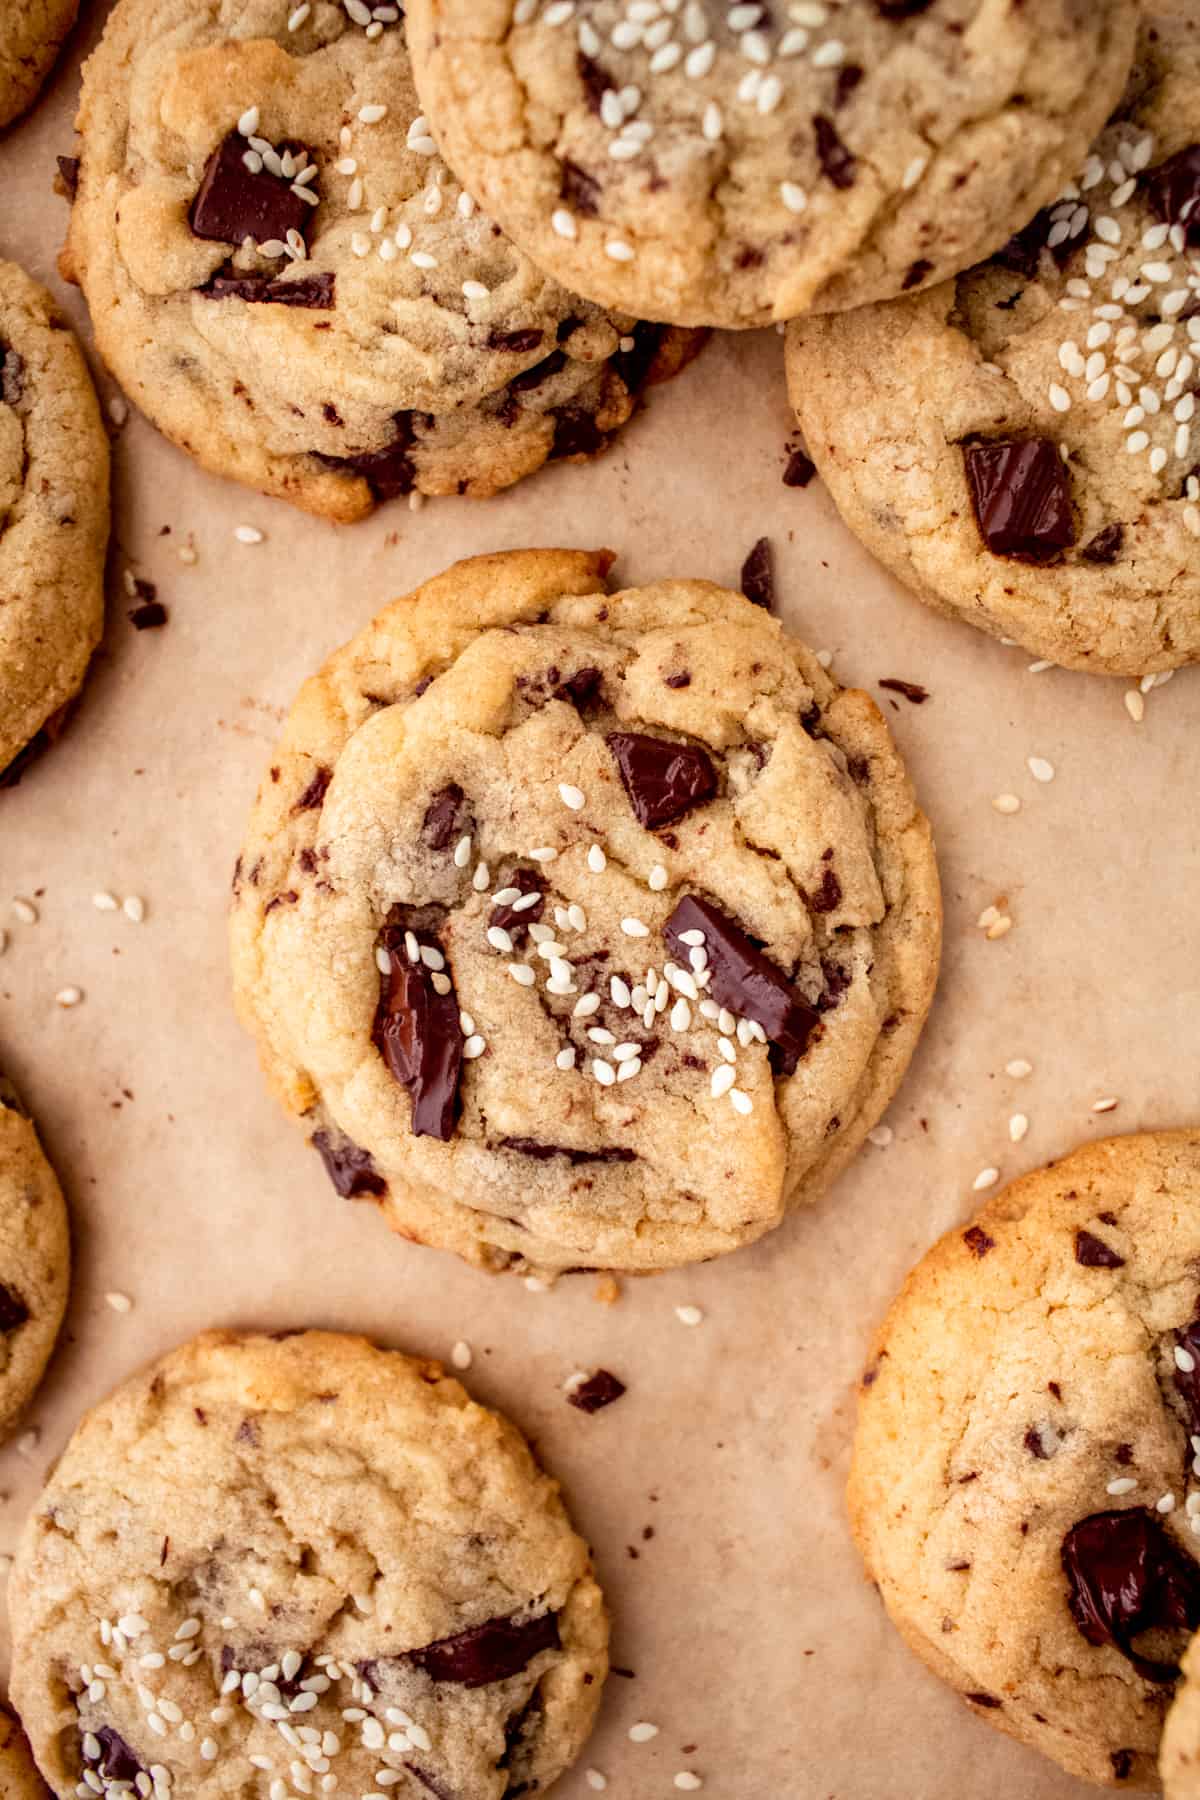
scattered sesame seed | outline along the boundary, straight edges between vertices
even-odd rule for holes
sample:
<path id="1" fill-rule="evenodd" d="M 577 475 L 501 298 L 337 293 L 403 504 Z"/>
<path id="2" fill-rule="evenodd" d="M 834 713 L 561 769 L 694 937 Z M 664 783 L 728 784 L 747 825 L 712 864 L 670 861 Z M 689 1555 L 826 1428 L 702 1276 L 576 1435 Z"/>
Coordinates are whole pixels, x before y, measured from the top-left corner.
<path id="1" fill-rule="evenodd" d="M 1196 1361 L 1192 1353 L 1180 1346 L 1175 1346 L 1173 1353 L 1176 1366 L 1183 1373 L 1194 1373 L 1196 1366 Z"/>
<path id="2" fill-rule="evenodd" d="M 145 901 L 137 895 L 130 895 L 125 898 L 122 904 L 122 910 L 127 919 L 135 923 L 140 923 L 144 921 L 146 913 Z"/>
<path id="3" fill-rule="evenodd" d="M 473 1359 L 471 1348 L 466 1342 L 461 1340 L 455 1343 L 451 1351 L 451 1362 L 455 1368 L 465 1371 L 471 1367 Z"/>
<path id="4" fill-rule="evenodd" d="M 999 1170 L 994 1167 L 986 1167 L 976 1176 L 972 1184 L 973 1190 L 977 1192 L 986 1190 L 994 1186 L 999 1179 Z"/>
<path id="5" fill-rule="evenodd" d="M 1128 1477 L 1122 1477 L 1112 1480 L 1107 1484 L 1106 1491 L 1109 1495 L 1118 1496 L 1132 1492 L 1138 1485 L 1136 1478 Z"/>
<path id="6" fill-rule="evenodd" d="M 589 1768 L 585 1773 L 585 1779 L 589 1788 L 596 1792 L 604 1792 L 608 1786 L 607 1776 L 595 1768 Z"/>
<path id="7" fill-rule="evenodd" d="M 629 937 L 643 938 L 650 936 L 650 928 L 642 921 L 635 917 L 626 917 L 621 920 L 621 931 Z"/>
<path id="8" fill-rule="evenodd" d="M 1124 705 L 1131 719 L 1137 724 L 1143 721 L 1145 713 L 1145 701 L 1139 689 L 1134 688 L 1126 691 L 1124 695 Z"/>
<path id="9" fill-rule="evenodd" d="M 1005 1071 L 1011 1078 L 1022 1079 L 1032 1073 L 1032 1064 L 1024 1059 L 1014 1059 L 1005 1064 Z"/>
<path id="10" fill-rule="evenodd" d="M 1119 1103 L 1117 1098 L 1112 1096 L 1099 1099 L 1093 1103 L 1092 1108 L 1093 1113 L 1106 1113 L 1116 1109 Z"/>
<path id="11" fill-rule="evenodd" d="M 894 1135 L 893 1129 L 885 1125 L 874 1126 L 866 1135 L 869 1142 L 876 1147 L 883 1149 L 889 1147 L 893 1141 Z"/>
<path id="12" fill-rule="evenodd" d="M 264 533 L 256 527 L 246 524 L 242 524 L 236 527 L 233 534 L 236 540 L 246 545 L 257 545 L 264 541 Z"/>
<path id="13" fill-rule="evenodd" d="M 92 903 L 96 910 L 104 912 L 116 912 L 119 908 L 119 901 L 110 893 L 103 890 L 92 895 Z"/>
<path id="14" fill-rule="evenodd" d="M 1010 1117 L 1008 1126 L 1010 1139 L 1014 1144 L 1022 1141 L 1028 1132 L 1029 1124 L 1027 1116 L 1021 1113 L 1015 1113 Z"/>
<path id="15" fill-rule="evenodd" d="M 699 1791 L 703 1785 L 702 1779 L 692 1771 L 680 1771 L 675 1775 L 673 1784 L 676 1789 L 684 1791 Z"/>
<path id="16" fill-rule="evenodd" d="M 36 923 L 39 916 L 36 907 L 28 900 L 22 897 L 15 897 L 12 902 L 12 912 L 19 922 L 29 925 Z"/>
<path id="17" fill-rule="evenodd" d="M 655 1725 L 644 1721 L 633 1724 L 628 1733 L 629 1739 L 635 1743 L 642 1743 L 649 1742 L 659 1734 L 659 1728 Z"/>
<path id="18" fill-rule="evenodd" d="M 1176 1498 L 1174 1494 L 1166 1491 L 1155 1504 L 1155 1510 L 1162 1514 L 1170 1514 L 1176 1507 Z"/>
<path id="19" fill-rule="evenodd" d="M 607 865 L 607 858 L 602 848 L 597 844 L 592 844 L 589 848 L 587 855 L 588 868 L 594 873 L 603 873 Z"/>
<path id="20" fill-rule="evenodd" d="M 112 1310 L 121 1314 L 128 1314 L 132 1309 L 133 1303 L 129 1296 L 121 1292 L 113 1291 L 105 1294 L 105 1301 Z"/>
<path id="21" fill-rule="evenodd" d="M 25 1458 L 31 1457 L 37 1449 L 40 1442 L 40 1429 L 36 1427 L 31 1427 L 22 1434 L 16 1441 L 15 1447 L 18 1454 Z"/>
<path id="22" fill-rule="evenodd" d="M 1021 802 L 1017 795 L 1009 793 L 1002 793 L 993 798 L 992 805 L 997 812 L 1003 815 L 1011 815 L 1016 813 L 1020 810 Z"/>
<path id="23" fill-rule="evenodd" d="M 76 986 L 69 986 L 61 989 L 55 995 L 56 1004 L 63 1009 L 70 1009 L 79 1005 L 84 997 L 82 990 Z"/>
<path id="24" fill-rule="evenodd" d="M 564 783 L 560 783 L 558 789 L 559 796 L 565 806 L 574 811 L 582 810 L 586 803 L 585 795 L 578 787 Z"/>
<path id="25" fill-rule="evenodd" d="M 1027 759 L 1027 766 L 1034 779 L 1043 783 L 1047 783 L 1053 780 L 1055 775 L 1055 768 L 1048 760 L 1037 756 L 1032 756 Z"/>
<path id="26" fill-rule="evenodd" d="M 677 1319 L 683 1324 L 690 1327 L 698 1326 L 702 1321 L 704 1316 L 701 1309 L 693 1305 L 682 1305 L 674 1308 Z"/>

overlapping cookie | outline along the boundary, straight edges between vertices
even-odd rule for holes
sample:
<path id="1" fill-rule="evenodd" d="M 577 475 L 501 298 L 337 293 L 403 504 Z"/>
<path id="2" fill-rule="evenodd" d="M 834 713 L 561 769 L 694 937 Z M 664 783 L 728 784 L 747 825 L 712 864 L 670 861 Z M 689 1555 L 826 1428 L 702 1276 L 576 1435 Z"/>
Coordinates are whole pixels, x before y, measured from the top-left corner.
<path id="1" fill-rule="evenodd" d="M 78 11 L 78 0 L 5 0 L 0 46 L 0 129 L 12 122 L 30 106 L 40 91 L 58 56 L 63 42 L 75 21 Z"/>
<path id="2" fill-rule="evenodd" d="M 443 165 L 413 89 L 400 9 L 250 0 L 231 11 L 180 0 L 120 0 L 84 73 L 78 182 L 63 266 L 86 291 L 101 354 L 129 394 L 158 427 L 209 468 L 336 520 L 358 519 L 379 500 L 410 493 L 491 495 L 554 459 L 595 455 L 629 418 L 646 384 L 675 373 L 701 340 L 605 311 L 567 293 L 514 248 Z"/>
<path id="3" fill-rule="evenodd" d="M 67 1302 L 70 1277 L 70 1243 L 66 1208 L 60 1185 L 43 1152 L 35 1130 L 12 1084 L 0 1075 L 0 1441 L 9 1436 L 39 1385 L 55 1344 Z"/>

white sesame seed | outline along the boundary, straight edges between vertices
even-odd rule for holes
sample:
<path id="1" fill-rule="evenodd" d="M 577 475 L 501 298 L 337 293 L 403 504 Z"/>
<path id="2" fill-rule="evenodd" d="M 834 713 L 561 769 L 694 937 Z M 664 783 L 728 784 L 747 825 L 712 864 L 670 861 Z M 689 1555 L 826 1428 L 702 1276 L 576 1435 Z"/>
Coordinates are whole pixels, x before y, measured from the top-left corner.
<path id="1" fill-rule="evenodd" d="M 568 1072 L 574 1068 L 576 1060 L 576 1052 L 571 1046 L 560 1051 L 555 1058 L 555 1065 L 561 1072 Z"/>
<path id="2" fill-rule="evenodd" d="M 563 782 L 558 788 L 559 796 L 565 806 L 574 811 L 582 810 L 586 803 L 584 793 L 577 787 Z"/>
<path id="3" fill-rule="evenodd" d="M 628 242 L 618 239 L 610 239 L 605 244 L 605 254 L 613 261 L 624 263 L 634 260 L 636 254 L 633 248 Z"/>
<path id="4" fill-rule="evenodd" d="M 101 891 L 92 895 L 92 903 L 96 910 L 104 912 L 113 912 L 119 910 L 119 901 L 109 892 Z"/>
<path id="5" fill-rule="evenodd" d="M 605 871 L 607 864 L 607 858 L 602 848 L 597 844 L 592 844 L 589 848 L 587 855 L 588 866 L 591 871 L 598 874 Z"/>
<path id="6" fill-rule="evenodd" d="M 248 138 L 254 135 L 258 132 L 260 120 L 260 110 L 255 105 L 242 114 L 238 121 L 238 130 L 240 134 Z"/>
<path id="7" fill-rule="evenodd" d="M 621 1009 L 628 1009 L 632 1003 L 632 994 L 627 982 L 620 977 L 614 976 L 610 982 L 610 994 L 613 1004 Z"/>
<path id="8" fill-rule="evenodd" d="M 509 974 L 518 985 L 532 987 L 535 982 L 535 971 L 527 965 L 512 963 L 506 965 Z"/>
<path id="9" fill-rule="evenodd" d="M 552 847 L 547 846 L 531 849 L 528 853 L 529 858 L 539 863 L 549 863 L 557 859 L 558 851 Z"/>
<path id="10" fill-rule="evenodd" d="M 621 919 L 621 929 L 624 934 L 631 937 L 640 938 L 648 937 L 651 929 L 640 919 L 631 916 Z"/>
<path id="11" fill-rule="evenodd" d="M 1110 1096 L 1100 1099 L 1093 1103 L 1092 1111 L 1096 1113 L 1105 1113 L 1116 1109 L 1119 1099 Z"/>
<path id="12" fill-rule="evenodd" d="M 730 1090 L 729 1096 L 732 1107 L 739 1115 L 748 1116 L 753 1110 L 753 1099 L 742 1090 L 735 1087 Z"/>
<path id="13" fill-rule="evenodd" d="M 482 1057 L 486 1049 L 486 1040 L 480 1034 L 473 1034 L 464 1041 L 462 1048 L 462 1054 L 465 1060 L 474 1060 Z"/>
<path id="14" fill-rule="evenodd" d="M 122 910 L 126 918 L 135 923 L 140 923 L 144 921 L 146 913 L 145 901 L 137 895 L 131 895 L 126 897 L 122 903 Z"/>
<path id="15" fill-rule="evenodd" d="M 596 1768 L 589 1768 L 585 1773 L 585 1779 L 588 1786 L 593 1792 L 604 1792 L 608 1786 L 607 1777 Z"/>
<path id="16" fill-rule="evenodd" d="M 12 900 L 12 911 L 17 920 L 24 924 L 31 925 L 38 921 L 38 912 L 33 903 L 22 897 L 17 897 Z"/>
<path id="17" fill-rule="evenodd" d="M 117 1313 L 128 1314 L 132 1309 L 132 1301 L 129 1296 L 121 1292 L 113 1291 L 105 1294 L 105 1300 L 108 1306 Z"/>
<path id="18" fill-rule="evenodd" d="M 62 1009 L 70 1009 L 79 1005 L 84 998 L 82 990 L 76 986 L 69 986 L 61 989 L 55 995 L 56 1004 Z"/>
<path id="19" fill-rule="evenodd" d="M 371 103 L 360 108 L 357 116 L 360 122 L 367 124 L 373 124 L 381 121 L 387 116 L 388 108 L 385 104 L 377 103 Z"/>
<path id="20" fill-rule="evenodd" d="M 1195 1371 L 1196 1365 L 1195 1357 L 1187 1350 L 1180 1346 L 1175 1346 L 1173 1354 L 1176 1366 L 1182 1373 L 1191 1373 Z"/>
<path id="21" fill-rule="evenodd" d="M 701 1778 L 692 1771 L 680 1771 L 675 1775 L 673 1784 L 676 1789 L 684 1791 L 699 1791 L 703 1785 Z"/>
<path id="22" fill-rule="evenodd" d="M 573 240 L 578 237 L 578 227 L 572 214 L 565 209 L 559 208 L 553 212 L 551 220 L 552 227 L 556 234 L 564 239 Z"/>
<path id="23" fill-rule="evenodd" d="M 500 926 L 492 925 L 487 928 L 486 937 L 488 944 L 501 954 L 511 955 L 514 947 L 512 938 L 509 932 Z"/>
<path id="24" fill-rule="evenodd" d="M 591 1071 L 596 1081 L 603 1086 L 612 1086 L 616 1080 L 616 1073 L 612 1064 L 601 1058 L 594 1058 L 591 1064 Z"/>
<path id="25" fill-rule="evenodd" d="M 1124 705 L 1131 719 L 1137 724 L 1143 721 L 1145 713 L 1145 701 L 1140 691 L 1136 688 L 1127 690 L 1124 695 Z"/>
<path id="26" fill-rule="evenodd" d="M 454 1367 L 461 1370 L 466 1370 L 471 1367 L 473 1359 L 471 1348 L 467 1342 L 461 1340 L 455 1343 L 451 1351 L 451 1361 Z"/>
<path id="27" fill-rule="evenodd" d="M 1027 766 L 1034 779 L 1042 783 L 1047 783 L 1053 780 L 1055 775 L 1055 768 L 1048 760 L 1037 756 L 1032 756 L 1027 759 Z"/>
<path id="28" fill-rule="evenodd" d="M 457 843 L 453 856 L 454 865 L 461 869 L 466 867 L 470 860 L 472 847 L 472 840 L 470 834 L 463 836 Z"/>
<path id="29" fill-rule="evenodd" d="M 1115 1478 L 1107 1484 L 1106 1491 L 1109 1495 L 1117 1496 L 1132 1492 L 1138 1485 L 1136 1478 L 1128 1477 Z"/>
<path id="30" fill-rule="evenodd" d="M 243 524 L 236 527 L 233 534 L 236 540 L 246 545 L 256 545 L 264 542 L 264 533 L 256 527 L 247 524 Z"/>
<path id="31" fill-rule="evenodd" d="M 1166 1491 L 1155 1504 L 1155 1510 L 1162 1514 L 1169 1514 L 1175 1509 L 1176 1503 L 1175 1494 Z"/>
<path id="32" fill-rule="evenodd" d="M 711 1095 L 715 1099 L 719 1099 L 729 1092 L 734 1087 L 736 1080 L 736 1070 L 729 1064 L 723 1062 L 714 1069 L 711 1077 L 710 1086 Z"/>
<path id="33" fill-rule="evenodd" d="M 1012 815 L 1020 811 L 1021 803 L 1019 797 L 1010 793 L 1003 793 L 994 797 L 992 803 L 994 810 L 1003 815 Z"/>
<path id="34" fill-rule="evenodd" d="M 999 1179 L 999 1170 L 994 1167 L 987 1167 L 980 1171 L 972 1183 L 973 1190 L 978 1192 L 991 1188 Z"/>
<path id="35" fill-rule="evenodd" d="M 808 197 L 806 191 L 796 183 L 786 179 L 780 185 L 780 195 L 784 205 L 789 211 L 795 214 L 799 214 L 806 210 L 808 203 Z"/>
<path id="36" fill-rule="evenodd" d="M 662 864 L 655 864 L 650 870 L 647 877 L 647 886 L 653 891 L 662 891 L 669 885 L 669 873 Z"/>
<path id="37" fill-rule="evenodd" d="M 1010 1139 L 1014 1144 L 1022 1141 L 1028 1132 L 1029 1124 L 1027 1116 L 1021 1113 L 1014 1113 L 1009 1120 L 1009 1133 Z"/>
<path id="38" fill-rule="evenodd" d="M 893 1129 L 885 1125 L 879 1125 L 868 1131 L 867 1136 L 869 1142 L 874 1146 L 882 1149 L 890 1146 L 894 1138 Z"/>

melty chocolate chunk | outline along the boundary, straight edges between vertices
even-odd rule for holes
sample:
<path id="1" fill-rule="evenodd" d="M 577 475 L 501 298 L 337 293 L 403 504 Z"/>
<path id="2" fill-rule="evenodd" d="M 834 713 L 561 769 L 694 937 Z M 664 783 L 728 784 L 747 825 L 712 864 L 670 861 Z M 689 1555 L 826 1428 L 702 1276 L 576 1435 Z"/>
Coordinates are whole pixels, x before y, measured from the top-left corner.
<path id="1" fill-rule="evenodd" d="M 1062 1561 L 1068 1584 L 1068 1603 L 1079 1632 L 1094 1646 L 1112 1645 L 1125 1656 L 1148 1682 L 1169 1683 L 1178 1678 L 1178 1664 L 1149 1659 L 1134 1649 L 1135 1639 L 1148 1632 L 1191 1634 L 1200 1624 L 1200 1566 L 1178 1546 L 1159 1521 L 1141 1508 L 1096 1514 L 1075 1524 L 1062 1541 Z"/>
<path id="2" fill-rule="evenodd" d="M 613 755 L 638 822 L 650 831 L 665 828 L 715 796 L 718 784 L 715 768 L 705 751 L 693 745 L 640 733 L 614 732 L 605 739 Z"/>
<path id="3" fill-rule="evenodd" d="M 382 991 L 375 1019 L 374 1040 L 395 1080 L 412 1094 L 412 1133 L 449 1141 L 453 1136 L 458 1113 L 463 1041 L 458 1003 L 451 985 L 445 994 L 437 993 L 432 972 L 423 961 L 410 959 L 406 939 L 412 935 L 387 928 L 380 942 L 390 962 L 389 972 L 382 977 Z"/>
<path id="4" fill-rule="evenodd" d="M 993 554 L 1039 560 L 1051 557 L 1076 543 L 1069 476 L 1056 445 L 1045 438 L 1029 440 L 967 445 L 964 450 L 966 472 L 977 521 L 987 547 Z"/>
<path id="5" fill-rule="evenodd" d="M 773 1064 L 785 1075 L 793 1074 L 819 1021 L 819 1014 L 799 996 L 781 970 L 741 928 L 712 902 L 689 895 L 680 901 L 663 929 L 669 947 L 685 966 L 689 966 L 689 951 L 696 946 L 686 940 L 700 932 L 711 976 L 708 992 L 718 1005 L 761 1026 L 773 1048 Z"/>

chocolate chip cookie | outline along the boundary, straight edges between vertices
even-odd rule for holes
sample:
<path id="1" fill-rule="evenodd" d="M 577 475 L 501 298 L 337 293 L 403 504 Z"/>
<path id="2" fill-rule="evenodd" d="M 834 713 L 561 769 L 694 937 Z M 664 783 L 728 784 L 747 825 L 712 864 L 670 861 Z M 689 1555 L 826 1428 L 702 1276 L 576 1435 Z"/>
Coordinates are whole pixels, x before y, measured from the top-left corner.
<path id="1" fill-rule="evenodd" d="M 6 0 L 0 42 L 0 130 L 29 107 L 41 89 L 77 16 L 79 0 Z"/>
<path id="2" fill-rule="evenodd" d="M 7 1800 L 51 1800 L 49 1792 L 39 1777 L 27 1742 L 19 1724 L 7 1709 L 0 1707 L 0 1791 Z"/>
<path id="3" fill-rule="evenodd" d="M 862 304 L 943 279 L 992 251 L 1058 191 L 1116 101 L 1131 60 L 1134 9 L 1124 1 L 1027 0 L 1018 7 L 973 0 L 818 0 L 790 6 L 693 0 L 678 4 L 620 0 L 416 0 L 407 9 L 419 93 L 448 162 L 515 241 L 558 279 L 598 302 L 681 324 L 745 327 Z"/>
<path id="4" fill-rule="evenodd" d="M 56 735 L 65 709 L 79 690 L 102 629 L 104 563 L 109 527 L 109 449 L 92 384 L 80 348 L 48 293 L 13 263 L 0 262 L 0 783 L 46 739 Z"/>
<path id="5" fill-rule="evenodd" d="M 491 495 L 554 459 L 587 457 L 606 448 L 648 384 L 677 372 L 702 339 L 607 312 L 564 292 L 506 240 L 444 166 L 414 94 L 400 8 L 248 0 L 237 7 L 196 6 L 193 0 L 120 0 L 86 69 L 79 121 L 82 159 L 63 266 L 85 289 L 101 353 L 126 390 L 159 428 L 211 469 L 336 520 L 359 519 L 379 500 L 409 493 Z"/>
<path id="6" fill-rule="evenodd" d="M 44 1155 L 35 1130 L 12 1084 L 0 1075 L 0 1439 L 9 1435 L 39 1384 L 54 1347 L 66 1305 L 70 1275 L 70 1249 L 66 1206 L 56 1177 Z"/>
<path id="7" fill-rule="evenodd" d="M 863 1377 L 849 1501 L 856 1538 L 892 1619 L 912 1648 L 988 1723 L 1034 1746 L 1079 1776 L 1105 1784 L 1153 1785 L 1159 1737 L 1188 1637 L 1200 1620 L 1200 1131 L 1127 1136 L 1088 1146 L 1008 1186 L 967 1225 L 946 1235 L 914 1270 L 877 1338 Z"/>
<path id="8" fill-rule="evenodd" d="M 878 710 L 865 694 L 842 690 L 763 608 L 701 580 L 608 592 L 609 555 L 529 550 L 466 561 L 388 608 L 302 689 L 262 785 L 235 876 L 232 942 L 236 999 L 278 1098 L 303 1125 L 340 1195 L 373 1198 L 396 1230 L 491 1268 L 548 1274 L 580 1267 L 654 1269 L 715 1256 L 754 1240 L 824 1188 L 850 1158 L 893 1094 L 913 1051 L 936 982 L 941 908 L 929 830 Z"/>
<path id="9" fill-rule="evenodd" d="M 124 1385 L 81 1423 L 24 1530 L 10 1587 L 14 1694 L 40 1766 L 57 1792 L 274 1800 L 281 1794 L 389 1795 L 402 1800 L 491 1800 L 546 1790 L 577 1754 L 593 1722 L 607 1668 L 607 1617 L 585 1547 L 517 1430 L 475 1402 L 435 1364 L 375 1348 L 362 1339 L 312 1332 L 274 1337 L 213 1333 L 195 1339 Z"/>
<path id="10" fill-rule="evenodd" d="M 1138 676 L 1175 667 L 1200 657 L 1200 428 L 1195 424 L 1200 342 L 1200 18 L 1190 0 L 1157 0 L 1143 16 L 1137 63 L 1123 102 L 1067 189 L 989 262 L 929 292 L 840 318 L 797 322 L 788 333 L 788 372 L 792 400 L 812 456 L 850 528 L 925 602 L 1066 667 Z"/>

